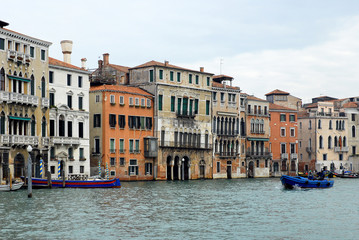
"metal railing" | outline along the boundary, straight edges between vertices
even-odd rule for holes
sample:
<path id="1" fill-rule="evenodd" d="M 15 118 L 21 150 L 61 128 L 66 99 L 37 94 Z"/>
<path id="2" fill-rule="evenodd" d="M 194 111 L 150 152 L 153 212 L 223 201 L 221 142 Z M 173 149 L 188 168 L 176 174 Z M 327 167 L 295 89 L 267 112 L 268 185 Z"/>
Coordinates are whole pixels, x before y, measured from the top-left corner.
<path id="1" fill-rule="evenodd" d="M 212 144 L 198 143 L 199 142 L 193 143 L 183 143 L 172 141 L 160 141 L 160 147 L 164 147 L 179 148 L 196 149 L 210 149 L 212 148 Z"/>
<path id="2" fill-rule="evenodd" d="M 71 137 L 51 137 L 51 140 L 53 144 L 68 145 L 78 145 L 80 144 L 80 140 L 79 138 Z"/>

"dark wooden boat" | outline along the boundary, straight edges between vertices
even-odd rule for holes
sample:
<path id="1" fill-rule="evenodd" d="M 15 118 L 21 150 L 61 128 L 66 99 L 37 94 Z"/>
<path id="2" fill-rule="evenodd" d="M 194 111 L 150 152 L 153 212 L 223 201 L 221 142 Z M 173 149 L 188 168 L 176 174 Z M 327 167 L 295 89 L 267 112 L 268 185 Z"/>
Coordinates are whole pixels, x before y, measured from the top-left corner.
<path id="1" fill-rule="evenodd" d="M 63 186 L 63 181 L 61 180 L 52 180 L 52 187 L 56 187 L 75 188 L 120 188 L 121 186 L 120 180 L 117 178 L 113 178 L 115 179 L 105 180 L 101 179 L 87 180 L 65 180 L 65 186 Z M 35 187 L 43 186 L 43 187 L 48 185 L 48 183 L 47 179 L 36 178 L 32 178 L 32 185 Z"/>

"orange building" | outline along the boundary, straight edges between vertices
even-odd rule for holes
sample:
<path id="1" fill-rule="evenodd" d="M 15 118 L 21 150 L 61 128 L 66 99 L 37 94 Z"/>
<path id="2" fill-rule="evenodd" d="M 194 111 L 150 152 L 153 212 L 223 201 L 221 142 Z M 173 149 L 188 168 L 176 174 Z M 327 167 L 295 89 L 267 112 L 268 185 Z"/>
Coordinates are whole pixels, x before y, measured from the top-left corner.
<path id="1" fill-rule="evenodd" d="M 297 142 L 298 137 L 297 120 L 297 110 L 289 108 L 271 103 L 269 104 L 270 120 L 270 140 L 272 156 L 271 168 L 271 172 L 272 176 L 291 175 L 297 175 L 298 157 L 298 151 Z"/>
<path id="2" fill-rule="evenodd" d="M 91 165 L 96 172 L 100 163 L 103 176 L 107 165 L 109 170 L 109 178 L 118 177 L 122 180 L 128 181 L 139 180 L 153 180 L 154 173 L 153 168 L 154 164 L 154 160 L 157 156 L 157 139 L 153 138 L 154 131 L 153 120 L 153 95 L 137 87 L 108 85 L 94 86 L 90 88 L 90 125 L 92 128 L 90 132 L 91 138 L 90 143 L 92 151 L 91 158 Z"/>

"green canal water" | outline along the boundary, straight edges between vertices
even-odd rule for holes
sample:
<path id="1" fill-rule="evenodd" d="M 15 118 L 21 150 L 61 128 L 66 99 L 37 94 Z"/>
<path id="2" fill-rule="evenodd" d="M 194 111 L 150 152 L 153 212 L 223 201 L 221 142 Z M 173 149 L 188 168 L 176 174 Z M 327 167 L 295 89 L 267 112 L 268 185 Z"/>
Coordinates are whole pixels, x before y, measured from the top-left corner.
<path id="1" fill-rule="evenodd" d="M 279 179 L 234 179 L 230 180 L 206 180 L 163 182 L 124 182 L 121 189 L 33 189 L 33 198 L 28 199 L 26 190 L 11 192 L 0 192 L 0 239 L 359 239 L 359 179 L 335 179 L 334 187 L 330 189 L 292 190 L 283 190 Z"/>

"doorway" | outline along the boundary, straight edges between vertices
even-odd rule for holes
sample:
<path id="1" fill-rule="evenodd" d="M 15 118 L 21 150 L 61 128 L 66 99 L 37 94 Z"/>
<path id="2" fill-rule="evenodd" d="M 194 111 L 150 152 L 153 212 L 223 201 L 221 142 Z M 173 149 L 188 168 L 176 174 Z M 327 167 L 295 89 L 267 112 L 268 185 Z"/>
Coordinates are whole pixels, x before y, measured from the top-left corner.
<path id="1" fill-rule="evenodd" d="M 248 171 L 248 178 L 254 178 L 255 174 L 254 171 L 254 162 L 252 161 L 249 162 Z"/>

